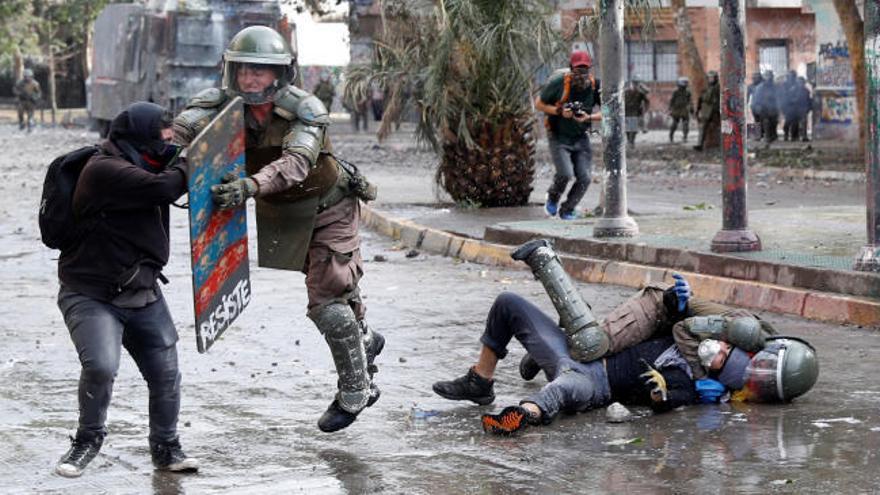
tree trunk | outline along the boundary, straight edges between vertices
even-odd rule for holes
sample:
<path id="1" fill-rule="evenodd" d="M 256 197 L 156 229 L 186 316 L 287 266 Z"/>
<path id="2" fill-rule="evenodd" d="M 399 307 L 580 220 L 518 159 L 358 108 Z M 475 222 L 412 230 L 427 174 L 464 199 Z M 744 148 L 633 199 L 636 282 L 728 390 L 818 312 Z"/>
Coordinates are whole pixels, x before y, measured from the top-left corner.
<path id="1" fill-rule="evenodd" d="M 85 8 L 83 35 L 81 57 L 81 63 L 83 78 L 84 82 L 88 80 L 90 73 L 90 64 L 91 42 L 92 33 L 91 32 L 91 12 L 90 3 L 87 2 Z M 88 92 L 88 86 L 84 89 Z"/>
<path id="2" fill-rule="evenodd" d="M 48 96 L 51 113 L 51 122 L 53 126 L 56 124 L 56 117 L 57 105 L 55 76 L 56 70 L 55 66 L 54 51 L 50 43 L 45 48 L 47 58 L 48 74 Z"/>
<path id="3" fill-rule="evenodd" d="M 22 79 L 24 66 L 23 61 L 23 57 L 19 46 L 17 44 L 14 48 L 13 57 L 13 72 L 14 82 L 17 82 Z"/>
<path id="4" fill-rule="evenodd" d="M 688 75 L 693 95 L 699 95 L 706 86 L 706 79 L 704 67 L 693 35 L 690 18 L 687 13 L 687 9 L 685 5 L 685 0 L 671 0 L 671 6 L 675 14 L 675 24 L 676 30 L 679 36 L 678 49 L 682 64 L 683 72 Z"/>
<path id="5" fill-rule="evenodd" d="M 855 0 L 833 0 L 834 6 L 844 30 L 847 41 L 856 94 L 859 130 L 859 148 L 864 154 L 866 138 L 866 94 L 864 40 L 864 23 L 861 17 Z"/>

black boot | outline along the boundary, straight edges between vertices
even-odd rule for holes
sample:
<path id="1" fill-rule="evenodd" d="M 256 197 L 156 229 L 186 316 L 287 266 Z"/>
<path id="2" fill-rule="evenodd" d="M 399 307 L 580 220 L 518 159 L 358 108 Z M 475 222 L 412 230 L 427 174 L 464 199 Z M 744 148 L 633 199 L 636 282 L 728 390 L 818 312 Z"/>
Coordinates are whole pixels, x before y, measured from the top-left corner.
<path id="1" fill-rule="evenodd" d="M 59 461 L 56 466 L 55 471 L 59 475 L 70 478 L 79 477 L 88 464 L 93 460 L 100 450 L 103 442 L 103 436 L 98 435 L 91 439 L 77 438 L 71 437 L 71 447 L 67 452 Z"/>
<path id="2" fill-rule="evenodd" d="M 199 463 L 197 459 L 188 457 L 183 451 L 178 438 L 165 442 L 150 442 L 150 449 L 152 458 L 152 462 L 156 470 L 178 472 L 197 472 Z"/>
<path id="3" fill-rule="evenodd" d="M 374 363 L 377 356 L 380 355 L 384 348 L 385 343 L 385 339 L 383 335 L 373 330 L 368 330 L 366 322 L 362 320 L 358 322 L 365 335 L 372 334 L 369 345 L 365 346 L 365 350 L 368 370 L 371 378 L 374 374 L 378 372 L 378 368 Z"/>
<path id="4" fill-rule="evenodd" d="M 442 381 L 434 383 L 432 387 L 435 393 L 447 399 L 454 400 L 469 400 L 480 405 L 486 405 L 491 403 L 495 400 L 494 387 L 494 380 L 486 379 L 478 375 L 473 368 L 468 370 L 467 374 L 452 381 Z"/>
<path id="5" fill-rule="evenodd" d="M 529 353 L 526 353 L 521 360 L 519 366 L 519 371 L 522 378 L 527 381 L 530 381 L 535 378 L 541 369 L 537 362 L 533 359 Z"/>
<path id="6" fill-rule="evenodd" d="M 342 409 L 338 402 L 335 398 L 334 400 L 318 420 L 318 426 L 321 431 L 327 433 L 334 432 L 345 428 L 349 426 L 354 422 L 361 411 L 354 413 Z M 365 407 L 371 407 L 379 398 L 381 394 L 380 390 L 375 384 L 371 384 L 370 392 L 370 396 Z"/>

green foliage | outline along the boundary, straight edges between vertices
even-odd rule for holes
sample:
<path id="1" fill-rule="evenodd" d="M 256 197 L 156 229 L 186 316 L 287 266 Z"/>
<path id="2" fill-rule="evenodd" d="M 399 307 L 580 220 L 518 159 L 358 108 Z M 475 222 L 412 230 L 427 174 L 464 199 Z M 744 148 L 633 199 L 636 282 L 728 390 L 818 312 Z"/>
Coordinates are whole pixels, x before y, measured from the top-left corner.
<path id="1" fill-rule="evenodd" d="M 365 99 L 371 84 L 377 84 L 388 92 L 386 116 L 380 129 L 380 138 L 385 136 L 407 100 L 414 102 L 420 111 L 418 137 L 438 150 L 446 143 L 462 141 L 470 148 L 477 144 L 472 132 L 474 122 L 484 122 L 493 127 L 511 119 L 527 119 L 532 113 L 531 101 L 533 76 L 546 60 L 552 60 L 567 47 L 561 36 L 549 23 L 553 11 L 551 2 L 544 0 L 438 0 L 432 8 L 418 8 L 414 2 L 400 0 L 385 3 L 386 30 L 376 42 L 371 66 L 351 67 L 347 75 L 346 98 L 350 103 Z"/>
<path id="2" fill-rule="evenodd" d="M 132 0 L 1 0 L 0 5 L 0 55 L 13 53 L 17 47 L 24 56 L 40 56 L 49 45 L 62 57 L 80 52 L 84 49 L 84 43 L 94 20 L 103 8 L 110 3 L 128 3 Z"/>

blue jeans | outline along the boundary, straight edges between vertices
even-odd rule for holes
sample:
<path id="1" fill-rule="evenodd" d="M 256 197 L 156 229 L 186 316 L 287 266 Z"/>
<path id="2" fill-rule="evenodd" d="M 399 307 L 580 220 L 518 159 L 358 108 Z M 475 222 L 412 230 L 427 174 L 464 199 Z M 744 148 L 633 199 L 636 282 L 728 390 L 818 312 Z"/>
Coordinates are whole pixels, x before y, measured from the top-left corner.
<path id="1" fill-rule="evenodd" d="M 585 363 L 580 363 L 570 357 L 565 335 L 558 325 L 537 307 L 520 296 L 505 292 L 497 297 L 488 315 L 485 331 L 481 337 L 481 343 L 491 349 L 500 360 L 507 356 L 507 343 L 514 337 L 522 344 L 545 373 L 549 382 L 536 394 L 522 402 L 533 402 L 542 410 L 544 421 L 549 422 L 560 412 L 579 412 L 607 405 L 611 398 L 607 375 L 602 360 Z"/>
<path id="2" fill-rule="evenodd" d="M 549 138 L 549 146 L 550 154 L 556 170 L 554 179 L 548 191 L 548 201 L 555 203 L 559 202 L 569 182 L 573 177 L 576 179 L 569 191 L 565 201 L 560 207 L 559 214 L 572 213 L 587 191 L 591 181 L 592 154 L 589 138 L 585 136 L 573 144 L 569 145 L 560 143 L 552 134 Z"/>
<path id="3" fill-rule="evenodd" d="M 177 438 L 177 424 L 180 402 L 180 383 L 176 347 L 178 336 L 164 297 L 142 308 L 122 308 L 96 300 L 66 288 L 62 287 L 58 296 L 58 303 L 81 363 L 78 395 L 80 412 L 77 437 L 87 439 L 106 435 L 105 423 L 113 385 L 120 363 L 121 346 L 125 348 L 135 361 L 149 389 L 150 441 L 155 442 L 166 442 Z"/>

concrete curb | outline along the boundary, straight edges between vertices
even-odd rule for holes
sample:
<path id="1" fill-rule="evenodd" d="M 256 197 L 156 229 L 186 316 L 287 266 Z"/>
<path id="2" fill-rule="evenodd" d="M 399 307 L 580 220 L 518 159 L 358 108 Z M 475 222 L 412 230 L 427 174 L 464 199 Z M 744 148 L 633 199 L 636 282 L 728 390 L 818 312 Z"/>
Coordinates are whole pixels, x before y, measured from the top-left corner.
<path id="1" fill-rule="evenodd" d="M 652 281 L 669 281 L 673 272 L 682 273 L 686 276 L 694 291 L 702 298 L 723 304 L 789 314 L 825 322 L 880 328 L 880 300 L 807 290 L 759 282 L 742 280 L 658 267 L 561 253 L 560 256 L 567 271 L 574 278 L 582 282 L 610 284 L 639 288 Z M 422 226 L 411 221 L 397 219 L 363 204 L 361 218 L 364 225 L 385 236 L 399 241 L 408 247 L 476 263 L 509 268 L 526 269 L 524 265 L 511 259 L 509 254 L 513 246 L 477 240 Z"/>
<path id="2" fill-rule="evenodd" d="M 880 294 L 880 278 L 877 274 L 785 264 L 773 261 L 749 259 L 718 253 L 703 252 L 674 247 L 651 246 L 640 242 L 618 242 L 589 238 L 575 238 L 547 235 L 560 251 L 586 257 L 619 261 L 720 277 L 787 287 L 873 299 Z M 501 225 L 485 227 L 485 241 L 507 245 L 518 245 L 534 237 L 534 232 Z"/>

